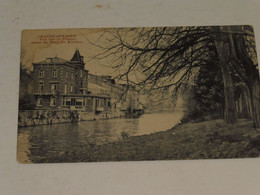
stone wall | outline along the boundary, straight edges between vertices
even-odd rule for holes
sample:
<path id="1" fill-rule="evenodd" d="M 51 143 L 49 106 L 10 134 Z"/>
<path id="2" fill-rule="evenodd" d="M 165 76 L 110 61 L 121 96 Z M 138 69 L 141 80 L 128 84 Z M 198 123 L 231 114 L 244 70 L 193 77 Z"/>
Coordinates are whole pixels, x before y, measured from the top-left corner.
<path id="1" fill-rule="evenodd" d="M 22 111 L 19 111 L 18 118 L 18 127 L 34 126 L 43 125 L 49 125 L 57 123 L 66 123 L 82 121 L 91 120 L 98 120 L 116 118 L 125 116 L 125 112 L 103 113 L 95 114 L 92 112 L 79 111 L 61 110 L 57 111 L 49 110 L 26 110 Z"/>

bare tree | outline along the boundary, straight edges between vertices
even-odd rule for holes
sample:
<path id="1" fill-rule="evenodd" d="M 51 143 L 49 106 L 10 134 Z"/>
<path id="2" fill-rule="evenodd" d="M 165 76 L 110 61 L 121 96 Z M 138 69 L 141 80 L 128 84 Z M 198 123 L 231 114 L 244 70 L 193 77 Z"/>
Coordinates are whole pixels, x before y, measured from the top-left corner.
<path id="1" fill-rule="evenodd" d="M 166 92 L 169 88 L 173 89 L 173 95 L 176 95 L 177 91 L 185 86 L 191 78 L 192 70 L 200 67 L 202 63 L 205 63 L 209 55 L 211 41 L 208 35 L 208 30 L 204 28 L 192 27 L 188 27 L 182 28 L 134 28 L 128 29 L 124 28 L 120 29 L 115 29 L 107 31 L 106 40 L 106 44 L 90 42 L 105 51 L 92 57 L 96 59 L 101 59 L 112 56 L 113 67 L 118 70 L 118 75 L 116 79 L 123 80 L 129 83 L 130 77 L 132 81 L 146 92 L 157 91 Z"/>
<path id="2" fill-rule="evenodd" d="M 158 92 L 163 95 L 171 93 L 171 98 L 176 99 L 179 93 L 191 82 L 201 66 L 207 65 L 209 60 L 212 60 L 212 56 L 217 54 L 219 65 L 222 71 L 225 97 L 225 121 L 228 123 L 236 123 L 236 115 L 232 77 L 230 75 L 230 68 L 233 68 L 235 60 L 231 60 L 231 53 L 233 48 L 232 41 L 235 37 L 226 28 L 212 27 L 164 27 L 159 28 L 124 28 L 107 30 L 97 42 L 89 42 L 103 50 L 93 58 L 98 60 L 106 58 L 110 58 L 113 63 L 113 67 L 118 71 L 117 79 L 124 80 L 129 84 L 129 80 L 134 80 L 136 84 L 144 91 L 148 93 Z M 247 32 L 241 32 L 240 36 L 248 36 Z M 245 66 L 251 65 L 247 62 L 242 64 Z M 244 50 L 239 50 L 240 53 L 244 53 Z M 255 70 L 250 71 L 255 73 Z"/>

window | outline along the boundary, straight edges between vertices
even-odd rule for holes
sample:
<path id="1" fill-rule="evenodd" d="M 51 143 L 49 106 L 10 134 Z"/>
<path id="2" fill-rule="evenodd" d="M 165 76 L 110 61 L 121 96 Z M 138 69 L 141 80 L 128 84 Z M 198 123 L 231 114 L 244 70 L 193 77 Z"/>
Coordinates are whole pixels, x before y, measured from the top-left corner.
<path id="1" fill-rule="evenodd" d="M 51 91 L 56 91 L 57 89 L 57 84 L 56 83 L 52 83 L 51 86 Z"/>
<path id="2" fill-rule="evenodd" d="M 80 89 L 79 92 L 79 94 L 84 94 L 84 90 L 82 89 Z"/>
<path id="3" fill-rule="evenodd" d="M 37 106 L 42 106 L 43 104 L 43 98 L 42 97 L 38 97 L 37 102 Z"/>
<path id="4" fill-rule="evenodd" d="M 68 87 L 66 83 L 64 86 L 64 94 L 67 94 L 67 87 Z"/>
<path id="5" fill-rule="evenodd" d="M 83 81 L 81 81 L 80 84 L 80 86 L 83 86 Z"/>
<path id="6" fill-rule="evenodd" d="M 55 106 L 56 104 L 56 98 L 55 97 L 51 97 L 50 104 L 50 106 Z"/>
<path id="7" fill-rule="evenodd" d="M 75 74 L 71 73 L 71 79 L 74 79 L 74 75 Z"/>
<path id="8" fill-rule="evenodd" d="M 65 104 L 68 106 L 71 105 L 71 98 L 66 98 L 65 100 Z"/>
<path id="9" fill-rule="evenodd" d="M 69 75 L 68 71 L 66 71 L 65 76 L 67 79 L 69 76 Z"/>
<path id="10" fill-rule="evenodd" d="M 52 72 L 52 76 L 55 77 L 57 77 L 57 70 L 54 69 Z"/>
<path id="11" fill-rule="evenodd" d="M 68 106 L 83 106 L 83 98 L 65 98 L 65 104 Z"/>
<path id="12" fill-rule="evenodd" d="M 71 94 L 73 91 L 73 85 L 71 83 L 70 90 Z"/>
<path id="13" fill-rule="evenodd" d="M 83 104 L 83 99 L 81 98 L 76 98 L 75 101 L 75 105 L 78 106 L 82 106 Z"/>
<path id="14" fill-rule="evenodd" d="M 81 79 L 83 77 L 83 73 L 81 69 L 80 71 L 80 75 Z"/>
<path id="15" fill-rule="evenodd" d="M 41 70 L 39 72 L 39 77 L 42 78 L 44 77 L 44 72 L 45 71 Z"/>
<path id="16" fill-rule="evenodd" d="M 91 98 L 87 98 L 86 101 L 86 103 L 84 103 L 88 106 L 91 106 L 92 104 L 92 99 Z"/>
<path id="17" fill-rule="evenodd" d="M 43 91 L 44 90 L 44 86 L 43 82 L 39 82 L 38 85 L 38 89 L 39 91 Z"/>
<path id="18" fill-rule="evenodd" d="M 100 99 L 100 104 L 99 105 L 100 107 L 104 107 L 104 99 Z"/>

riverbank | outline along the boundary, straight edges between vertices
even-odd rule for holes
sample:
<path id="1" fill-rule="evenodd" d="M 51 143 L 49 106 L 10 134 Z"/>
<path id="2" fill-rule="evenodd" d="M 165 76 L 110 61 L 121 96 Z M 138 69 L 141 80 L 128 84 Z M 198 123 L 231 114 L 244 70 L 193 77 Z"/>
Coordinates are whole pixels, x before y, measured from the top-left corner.
<path id="1" fill-rule="evenodd" d="M 159 132 L 148 135 L 129 137 L 125 136 L 124 140 L 101 145 L 84 145 L 79 149 L 75 151 L 74 150 L 66 151 L 57 156 L 56 156 L 47 160 L 41 160 L 41 162 L 83 162 L 106 161 L 120 161 L 143 160 L 170 160 L 193 159 L 207 159 L 230 158 L 241 158 L 260 157 L 260 130 L 252 128 L 252 121 L 241 119 L 234 125 L 228 125 L 223 122 L 223 120 L 213 120 L 196 123 L 191 122 L 178 125 L 171 129 L 163 132 Z"/>
<path id="2" fill-rule="evenodd" d="M 97 120 L 110 119 L 124 117 L 125 113 L 121 111 L 107 112 L 101 112 L 98 114 L 91 112 L 76 110 L 20 110 L 18 114 L 18 127 L 28 127 L 33 126 L 48 125 L 66 123 L 71 123 L 83 121 L 92 121 Z"/>

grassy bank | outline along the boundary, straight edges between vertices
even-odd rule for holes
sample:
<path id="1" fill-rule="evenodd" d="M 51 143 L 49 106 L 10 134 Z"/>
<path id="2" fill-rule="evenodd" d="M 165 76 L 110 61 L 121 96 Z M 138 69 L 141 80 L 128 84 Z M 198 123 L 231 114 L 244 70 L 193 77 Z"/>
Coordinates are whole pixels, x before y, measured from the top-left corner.
<path id="1" fill-rule="evenodd" d="M 55 157 L 48 160 L 48 162 L 58 162 L 107 161 L 149 160 L 183 159 L 204 159 L 227 158 L 260 157 L 260 130 L 252 128 L 252 121 L 242 119 L 236 125 L 228 125 L 223 122 L 223 120 L 213 120 L 196 123 L 187 123 L 181 124 L 167 131 L 154 133 L 149 135 L 145 135 L 126 138 L 122 141 L 115 142 L 97 146 L 91 146 L 87 145 L 76 151 L 67 151 Z"/>

